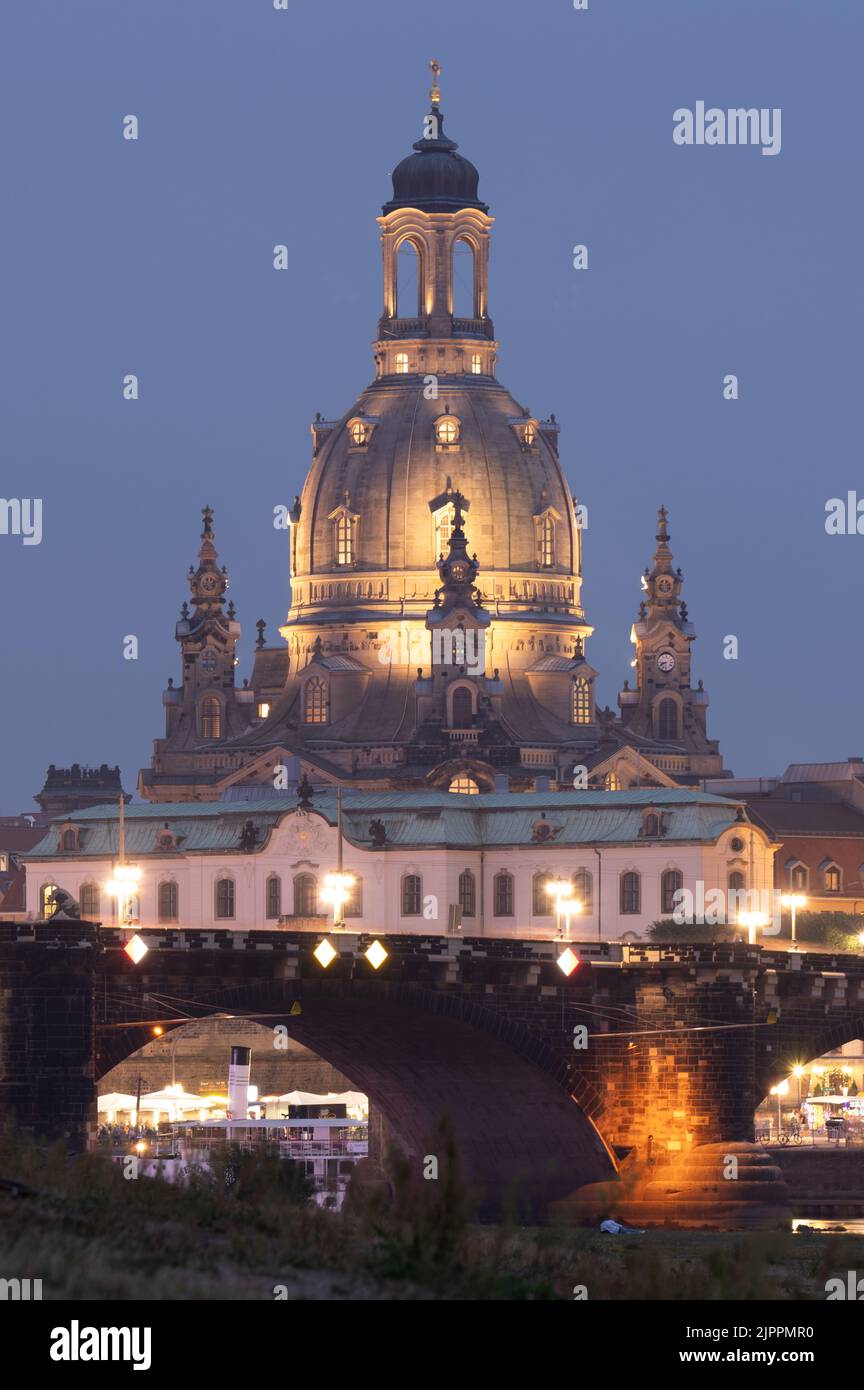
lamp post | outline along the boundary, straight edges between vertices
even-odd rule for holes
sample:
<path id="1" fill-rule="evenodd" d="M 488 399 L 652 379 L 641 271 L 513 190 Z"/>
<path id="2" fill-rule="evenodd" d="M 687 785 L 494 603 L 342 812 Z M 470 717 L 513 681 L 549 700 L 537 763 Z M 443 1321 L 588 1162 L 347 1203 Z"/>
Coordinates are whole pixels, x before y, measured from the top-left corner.
<path id="1" fill-rule="evenodd" d="M 797 949 L 796 944 L 796 923 L 797 909 L 805 906 L 807 901 L 806 895 L 792 893 L 782 895 L 780 900 L 782 906 L 790 908 L 791 918 L 791 941 L 793 949 Z"/>
<path id="2" fill-rule="evenodd" d="M 572 893 L 572 882 L 568 880 L 550 880 L 545 885 L 547 893 L 555 899 L 556 934 L 559 938 L 562 933 L 561 923 L 562 907 L 563 900 L 569 900 Z"/>
<path id="3" fill-rule="evenodd" d="M 794 1067 L 792 1074 L 797 1079 L 798 1101 L 799 1112 L 802 1104 L 801 1080 L 804 1073 L 804 1067 L 799 1064 Z"/>
<path id="4" fill-rule="evenodd" d="M 777 1085 L 771 1088 L 770 1094 L 776 1096 L 777 1100 L 777 1109 L 778 1141 L 782 1133 L 782 1118 L 781 1097 L 787 1094 L 789 1089 L 788 1080 L 784 1080 Z"/>
<path id="5" fill-rule="evenodd" d="M 564 916 L 565 925 L 564 932 L 564 941 L 570 941 L 570 921 L 571 915 L 577 915 L 582 911 L 583 905 L 581 900 L 570 898 L 560 898 L 558 901 L 558 909 Z"/>
<path id="6" fill-rule="evenodd" d="M 344 907 L 350 896 L 350 890 L 355 881 L 353 875 L 343 871 L 342 793 L 341 784 L 337 789 L 337 871 L 325 876 L 323 890 L 321 896 L 324 902 L 332 905 L 334 930 L 344 929 Z"/>
<path id="7" fill-rule="evenodd" d="M 756 944 L 756 938 L 755 934 L 758 929 L 766 927 L 769 923 L 769 919 L 766 914 L 757 912 L 745 912 L 738 915 L 738 924 L 748 929 L 748 944 L 752 945 Z"/>
<path id="8" fill-rule="evenodd" d="M 112 878 L 106 886 L 108 892 L 117 897 L 117 909 L 118 923 L 122 926 L 131 924 L 131 905 L 142 873 L 136 866 L 127 864 L 125 860 L 125 801 L 122 793 L 119 802 L 119 838 L 118 863 L 114 869 Z"/>

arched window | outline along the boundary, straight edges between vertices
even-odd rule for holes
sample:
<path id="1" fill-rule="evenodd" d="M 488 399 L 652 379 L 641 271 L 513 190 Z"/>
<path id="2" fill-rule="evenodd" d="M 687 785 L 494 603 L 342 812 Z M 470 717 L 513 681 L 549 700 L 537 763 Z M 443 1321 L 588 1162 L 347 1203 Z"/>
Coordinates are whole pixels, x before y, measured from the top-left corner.
<path id="1" fill-rule="evenodd" d="M 592 875 L 587 869 L 578 869 L 573 876 L 573 897 L 582 903 L 582 915 L 590 914 L 593 910 L 593 884 Z"/>
<path id="2" fill-rule="evenodd" d="M 664 698 L 658 704 L 658 737 L 663 740 L 673 740 L 678 738 L 678 709 L 675 701 L 670 698 Z"/>
<path id="3" fill-rule="evenodd" d="M 318 915 L 318 889 L 316 875 L 309 873 L 303 873 L 296 875 L 293 882 L 294 900 L 294 914 L 298 916 L 313 916 Z"/>
<path id="4" fill-rule="evenodd" d="M 230 919 L 235 917 L 235 885 L 233 880 L 228 877 L 217 880 L 215 887 L 215 915 L 217 919 Z"/>
<path id="5" fill-rule="evenodd" d="M 471 870 L 466 869 L 460 874 L 458 886 L 459 902 L 463 917 L 474 917 L 476 913 L 476 884 L 474 875 Z"/>
<path id="6" fill-rule="evenodd" d="M 453 522 L 453 508 L 451 503 L 438 510 L 434 515 L 435 538 L 434 542 L 435 548 L 434 558 L 436 562 L 440 555 L 447 555 Z"/>
<path id="7" fill-rule="evenodd" d="M 448 790 L 453 793 L 474 795 L 479 793 L 479 786 L 474 780 L 466 775 L 461 775 L 451 779 Z"/>
<path id="8" fill-rule="evenodd" d="M 358 918 L 363 916 L 363 881 L 361 876 L 354 874 L 352 883 L 348 888 L 348 896 L 344 904 L 343 911 L 344 917 Z"/>
<path id="9" fill-rule="evenodd" d="M 341 511 L 337 517 L 335 523 L 335 537 L 336 559 L 338 565 L 343 566 L 353 564 L 353 547 L 352 518 L 347 512 Z"/>
<path id="10" fill-rule="evenodd" d="M 536 441 L 536 427 L 533 421 L 529 421 L 524 427 L 523 432 L 523 442 L 526 447 L 533 447 Z"/>
<path id="11" fill-rule="evenodd" d="M 642 831 L 644 837 L 649 838 L 654 838 L 659 837 L 661 830 L 661 825 L 660 816 L 655 812 L 649 812 L 644 815 Z"/>
<path id="12" fill-rule="evenodd" d="M 573 682 L 572 693 L 572 721 L 577 724 L 586 724 L 590 722 L 591 716 L 591 702 L 590 683 L 586 677 L 579 677 Z"/>
<path id="13" fill-rule="evenodd" d="M 265 888 L 265 914 L 267 919 L 277 919 L 282 915 L 281 896 L 281 878 L 274 874 L 267 877 Z"/>
<path id="14" fill-rule="evenodd" d="M 40 890 L 40 916 L 43 918 L 50 917 L 54 910 L 54 906 L 51 900 L 54 893 L 57 889 L 58 885 L 52 883 L 43 885 Z"/>
<path id="15" fill-rule="evenodd" d="M 790 886 L 794 892 L 802 892 L 806 890 L 808 885 L 808 875 L 807 868 L 803 864 L 797 863 L 792 866 L 789 875 Z"/>
<path id="16" fill-rule="evenodd" d="M 422 900 L 422 881 L 420 876 L 415 874 L 407 874 L 402 878 L 401 889 L 401 911 L 403 916 L 417 916 L 421 914 Z"/>
<path id="17" fill-rule="evenodd" d="M 95 920 L 99 918 L 100 912 L 100 893 L 98 885 L 91 883 L 84 883 L 79 890 L 79 902 L 81 917 L 86 920 Z"/>
<path id="18" fill-rule="evenodd" d="M 409 239 L 400 244 L 396 253 L 396 316 L 401 317 L 413 317 L 423 312 L 422 297 L 421 260 L 416 247 Z"/>
<path id="19" fill-rule="evenodd" d="M 312 676 L 307 680 L 304 690 L 304 722 L 316 724 L 326 723 L 328 719 L 328 694 L 326 681 L 322 677 Z"/>
<path id="20" fill-rule="evenodd" d="M 533 875 L 532 882 L 532 911 L 535 916 L 551 916 L 553 909 L 553 896 L 547 892 L 547 885 L 550 881 L 550 876 L 544 872 L 538 872 Z"/>
<path id="21" fill-rule="evenodd" d="M 395 368 L 396 374 L 407 374 L 409 371 L 409 363 L 408 354 L 404 352 L 398 352 L 395 356 Z"/>
<path id="22" fill-rule="evenodd" d="M 454 242 L 452 253 L 452 271 L 453 303 L 452 312 L 456 317 L 471 318 L 476 316 L 474 264 L 474 250 L 472 244 L 461 238 Z"/>
<path id="23" fill-rule="evenodd" d="M 157 893 L 157 914 L 159 922 L 172 922 L 178 920 L 178 885 L 172 881 L 164 881 L 159 883 Z"/>
<path id="24" fill-rule="evenodd" d="M 639 873 L 634 871 L 626 871 L 620 875 L 620 913 L 629 915 L 639 914 L 641 910 L 641 882 Z"/>
<path id="25" fill-rule="evenodd" d="M 661 877 L 661 913 L 671 915 L 676 909 L 675 895 L 683 888 L 683 872 L 674 868 L 664 871 Z"/>
<path id="26" fill-rule="evenodd" d="M 216 696 L 208 696 L 201 703 L 199 715 L 201 737 L 207 739 L 221 739 L 221 704 Z"/>
<path id="27" fill-rule="evenodd" d="M 364 422 L 359 420 L 355 420 L 351 423 L 349 431 L 352 443 L 355 446 L 360 447 L 366 444 L 368 436 L 368 425 Z"/>
<path id="28" fill-rule="evenodd" d="M 842 886 L 842 876 L 840 868 L 835 864 L 831 863 L 825 867 L 823 876 L 824 890 L 827 893 L 840 893 Z"/>
<path id="29" fill-rule="evenodd" d="M 621 784 L 619 776 L 614 771 L 606 774 L 603 781 L 604 790 L 611 791 L 617 791 L 621 790 Z"/>
<path id="30" fill-rule="evenodd" d="M 440 445 L 452 445 L 458 442 L 460 437 L 460 421 L 454 416 L 443 416 L 435 422 L 435 434 L 436 442 Z"/>
<path id="31" fill-rule="evenodd" d="M 514 915 L 514 882 L 513 875 L 506 871 L 501 871 L 495 875 L 493 882 L 493 912 L 496 917 L 508 917 Z"/>
<path id="32" fill-rule="evenodd" d="M 465 686 L 457 686 L 452 693 L 452 728 L 463 729 L 471 727 L 473 722 L 473 700 L 471 690 Z"/>
<path id="33" fill-rule="evenodd" d="M 481 374 L 482 370 L 482 360 L 480 354 L 476 353 L 471 356 L 471 374 Z"/>
<path id="34" fill-rule="evenodd" d="M 63 852 L 75 852 L 78 848 L 78 832 L 72 828 L 68 828 L 63 831 L 62 837 L 61 848 Z"/>
<path id="35" fill-rule="evenodd" d="M 745 888 L 745 877 L 743 873 L 739 871 L 733 871 L 728 874 L 728 889 L 732 892 L 742 892 Z"/>
<path id="36" fill-rule="evenodd" d="M 538 564 L 542 567 L 552 567 L 555 563 L 555 522 L 551 514 L 547 513 L 541 518 L 538 530 Z"/>

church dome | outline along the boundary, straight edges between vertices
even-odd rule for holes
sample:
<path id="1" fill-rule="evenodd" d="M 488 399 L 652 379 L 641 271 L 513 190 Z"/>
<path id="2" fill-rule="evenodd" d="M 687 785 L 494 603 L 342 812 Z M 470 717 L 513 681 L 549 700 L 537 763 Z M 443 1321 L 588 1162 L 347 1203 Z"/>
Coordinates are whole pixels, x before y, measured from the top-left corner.
<path id="1" fill-rule="evenodd" d="M 385 214 L 400 208 L 416 208 L 428 212 L 450 212 L 463 208 L 475 208 L 485 212 L 489 207 L 478 199 L 479 172 L 470 161 L 457 153 L 458 145 L 444 135 L 442 113 L 436 109 L 428 119 L 436 123 L 432 128 L 438 133 L 433 137 L 420 139 L 413 146 L 415 153 L 402 160 L 393 172 L 393 198 L 382 208 Z"/>

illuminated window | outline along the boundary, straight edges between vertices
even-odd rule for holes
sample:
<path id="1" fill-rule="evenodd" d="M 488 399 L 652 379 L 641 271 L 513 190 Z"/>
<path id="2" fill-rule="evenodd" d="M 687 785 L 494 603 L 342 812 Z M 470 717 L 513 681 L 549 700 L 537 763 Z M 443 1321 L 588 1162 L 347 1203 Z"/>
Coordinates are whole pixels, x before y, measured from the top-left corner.
<path id="1" fill-rule="evenodd" d="M 158 921 L 163 922 L 177 921 L 178 917 L 178 887 L 176 883 L 171 881 L 163 881 L 158 885 L 157 902 Z"/>
<path id="2" fill-rule="evenodd" d="M 676 894 L 683 889 L 683 873 L 679 870 L 671 869 L 665 871 L 661 877 L 661 912 L 668 915 L 673 913 L 676 909 Z"/>
<path id="3" fill-rule="evenodd" d="M 266 881 L 265 890 L 265 914 L 267 919 L 277 919 L 281 914 L 281 878 L 277 875 L 270 875 Z"/>
<path id="4" fill-rule="evenodd" d="M 352 875 L 353 881 L 347 888 L 348 895 L 343 907 L 343 917 L 363 917 L 363 879 L 357 874 Z"/>
<path id="5" fill-rule="evenodd" d="M 422 881 L 420 876 L 415 874 L 408 874 L 403 877 L 401 887 L 401 911 L 403 916 L 417 916 L 421 914 L 422 900 Z"/>
<path id="6" fill-rule="evenodd" d="M 368 429 L 366 424 L 361 421 L 354 421 L 350 427 L 350 432 L 352 443 L 356 446 L 362 446 L 367 443 L 368 433 Z"/>
<path id="7" fill-rule="evenodd" d="M 547 892 L 547 886 L 550 881 L 549 877 L 546 873 L 538 872 L 533 875 L 532 884 L 532 911 L 535 916 L 551 916 L 553 909 L 553 896 Z"/>
<path id="8" fill-rule="evenodd" d="M 824 884 L 824 891 L 827 893 L 840 893 L 842 885 L 842 878 L 841 871 L 836 864 L 830 864 L 825 868 L 823 880 Z"/>
<path id="9" fill-rule="evenodd" d="M 480 354 L 474 353 L 471 358 L 471 370 L 472 374 L 481 374 L 482 368 L 482 362 Z"/>
<path id="10" fill-rule="evenodd" d="M 638 914 L 641 910 L 641 884 L 639 872 L 631 871 L 620 874 L 620 910 L 622 914 Z"/>
<path id="11" fill-rule="evenodd" d="M 587 870 L 579 869 L 573 876 L 573 897 L 582 903 L 583 914 L 591 913 L 593 907 L 593 882 L 591 873 Z"/>
<path id="12" fill-rule="evenodd" d="M 400 352 L 395 355 L 395 370 L 397 374 L 407 374 L 409 369 L 408 353 Z"/>
<path id="13" fill-rule="evenodd" d="M 554 518 L 548 513 L 542 517 L 538 531 L 538 562 L 541 567 L 552 567 L 555 563 L 555 527 Z"/>
<path id="14" fill-rule="evenodd" d="M 201 738 L 210 739 L 219 739 L 221 735 L 221 706 L 219 700 L 214 696 L 209 696 L 202 701 L 199 714 Z"/>
<path id="15" fill-rule="evenodd" d="M 479 785 L 471 778 L 465 775 L 454 777 L 451 781 L 449 787 L 449 791 L 453 793 L 470 794 L 479 794 Z"/>
<path id="16" fill-rule="evenodd" d="M 586 724 L 590 722 L 591 716 L 591 703 L 590 684 L 587 678 L 579 677 L 574 681 L 572 691 L 572 721 L 577 724 Z"/>
<path id="17" fill-rule="evenodd" d="M 533 422 L 530 422 L 524 426 L 523 435 L 523 441 L 525 445 L 529 447 L 533 446 L 536 440 L 536 428 Z"/>
<path id="18" fill-rule="evenodd" d="M 235 915 L 235 885 L 233 880 L 228 877 L 217 880 L 215 887 L 215 915 L 217 919 L 233 919 Z"/>
<path id="19" fill-rule="evenodd" d="M 269 717 L 271 706 L 269 702 L 259 702 L 257 710 L 258 718 L 263 719 Z"/>
<path id="20" fill-rule="evenodd" d="M 441 555 L 447 555 L 453 523 L 453 506 L 449 504 L 434 514 L 435 536 L 435 560 Z"/>
<path id="21" fill-rule="evenodd" d="M 678 736 L 678 710 L 675 701 L 670 698 L 666 698 L 659 701 L 658 712 L 658 735 L 661 740 L 675 740 Z"/>
<path id="22" fill-rule="evenodd" d="M 40 917 L 50 917 L 54 910 L 54 906 L 51 900 L 55 891 L 57 890 L 58 885 L 52 883 L 43 885 L 40 891 Z"/>
<path id="23" fill-rule="evenodd" d="M 438 444 L 449 445 L 455 444 L 459 438 L 459 421 L 454 417 L 445 416 L 435 422 L 435 436 Z"/>
<path id="24" fill-rule="evenodd" d="M 5 853 L 0 853 L 0 872 L 8 872 L 9 866 L 9 856 Z"/>
<path id="25" fill-rule="evenodd" d="M 493 912 L 496 917 L 513 916 L 514 910 L 514 882 L 513 875 L 506 871 L 501 871 L 495 875 L 493 882 Z"/>
<path id="26" fill-rule="evenodd" d="M 318 888 L 316 875 L 303 873 L 296 876 L 293 883 L 294 893 L 294 914 L 300 916 L 313 916 L 318 915 Z"/>
<path id="27" fill-rule="evenodd" d="M 459 897 L 459 903 L 463 917 L 474 917 L 476 913 L 476 882 L 473 872 L 466 869 L 460 874 L 458 887 Z"/>
<path id="28" fill-rule="evenodd" d="M 306 683 L 304 691 L 304 723 L 326 723 L 328 716 L 327 684 L 324 679 L 317 677 L 310 677 Z"/>
<path id="29" fill-rule="evenodd" d="M 86 883 L 81 886 L 79 893 L 79 904 L 82 918 L 88 920 L 97 920 L 100 914 L 100 894 L 98 885 L 91 883 Z"/>
<path id="30" fill-rule="evenodd" d="M 621 782 L 616 772 L 608 772 L 604 778 L 604 790 L 611 791 L 617 791 L 621 790 Z"/>
<path id="31" fill-rule="evenodd" d="M 349 565 L 353 563 L 353 550 L 352 517 L 347 513 L 342 511 L 336 520 L 336 557 L 338 565 Z"/>

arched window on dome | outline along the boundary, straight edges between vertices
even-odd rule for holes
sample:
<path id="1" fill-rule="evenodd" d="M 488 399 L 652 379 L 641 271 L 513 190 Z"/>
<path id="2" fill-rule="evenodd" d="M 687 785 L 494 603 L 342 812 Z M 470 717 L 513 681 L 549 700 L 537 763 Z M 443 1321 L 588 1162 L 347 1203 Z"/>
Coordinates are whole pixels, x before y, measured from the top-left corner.
<path id="1" fill-rule="evenodd" d="M 479 786 L 473 779 L 466 775 L 460 775 L 451 779 L 448 790 L 452 793 L 461 794 L 468 794 L 472 795 L 479 794 Z"/>
<path id="2" fill-rule="evenodd" d="M 591 700 L 590 683 L 586 677 L 579 677 L 573 682 L 572 695 L 572 723 L 577 724 L 589 724 L 591 719 Z"/>
<path id="3" fill-rule="evenodd" d="M 524 445 L 529 448 L 532 448 L 536 442 L 537 434 L 537 429 L 534 421 L 529 421 L 524 427 L 522 436 Z"/>
<path id="4" fill-rule="evenodd" d="M 475 257 L 473 245 L 464 238 L 460 237 L 454 242 L 452 250 L 452 313 L 455 317 L 466 318 L 473 318 L 477 316 L 476 301 Z"/>
<path id="5" fill-rule="evenodd" d="M 354 559 L 353 550 L 352 519 L 344 510 L 336 519 L 336 562 L 340 565 L 351 565 Z"/>
<path id="6" fill-rule="evenodd" d="M 304 688 L 303 701 L 304 723 L 321 724 L 328 722 L 328 694 L 327 683 L 322 677 L 312 676 L 307 681 Z"/>
<path id="7" fill-rule="evenodd" d="M 547 568 L 555 565 L 555 522 L 551 512 L 546 512 L 540 519 L 538 530 L 538 564 L 542 567 Z"/>
<path id="8" fill-rule="evenodd" d="M 411 240 L 405 240 L 399 246 L 396 253 L 396 317 L 410 318 L 423 313 L 422 292 L 421 259 L 416 246 Z"/>
<path id="9" fill-rule="evenodd" d="M 199 727 L 201 737 L 205 739 L 221 739 L 221 705 L 219 699 L 214 696 L 208 696 L 202 701 L 199 712 Z"/>
<path id="10" fill-rule="evenodd" d="M 452 448 L 460 443 L 461 427 L 458 417 L 450 415 L 445 415 L 438 418 L 434 424 L 436 448 Z"/>
<path id="11" fill-rule="evenodd" d="M 436 562 L 440 555 L 447 555 L 453 523 L 453 505 L 448 503 L 433 514 L 434 524 L 434 558 Z"/>
<path id="12" fill-rule="evenodd" d="M 396 374 L 407 374 L 409 371 L 409 361 L 407 352 L 397 352 L 395 356 L 395 370 Z"/>
<path id="13" fill-rule="evenodd" d="M 355 447 L 361 447 L 367 444 L 369 435 L 369 426 L 361 420 L 354 419 L 349 426 L 349 432 L 352 443 Z"/>

